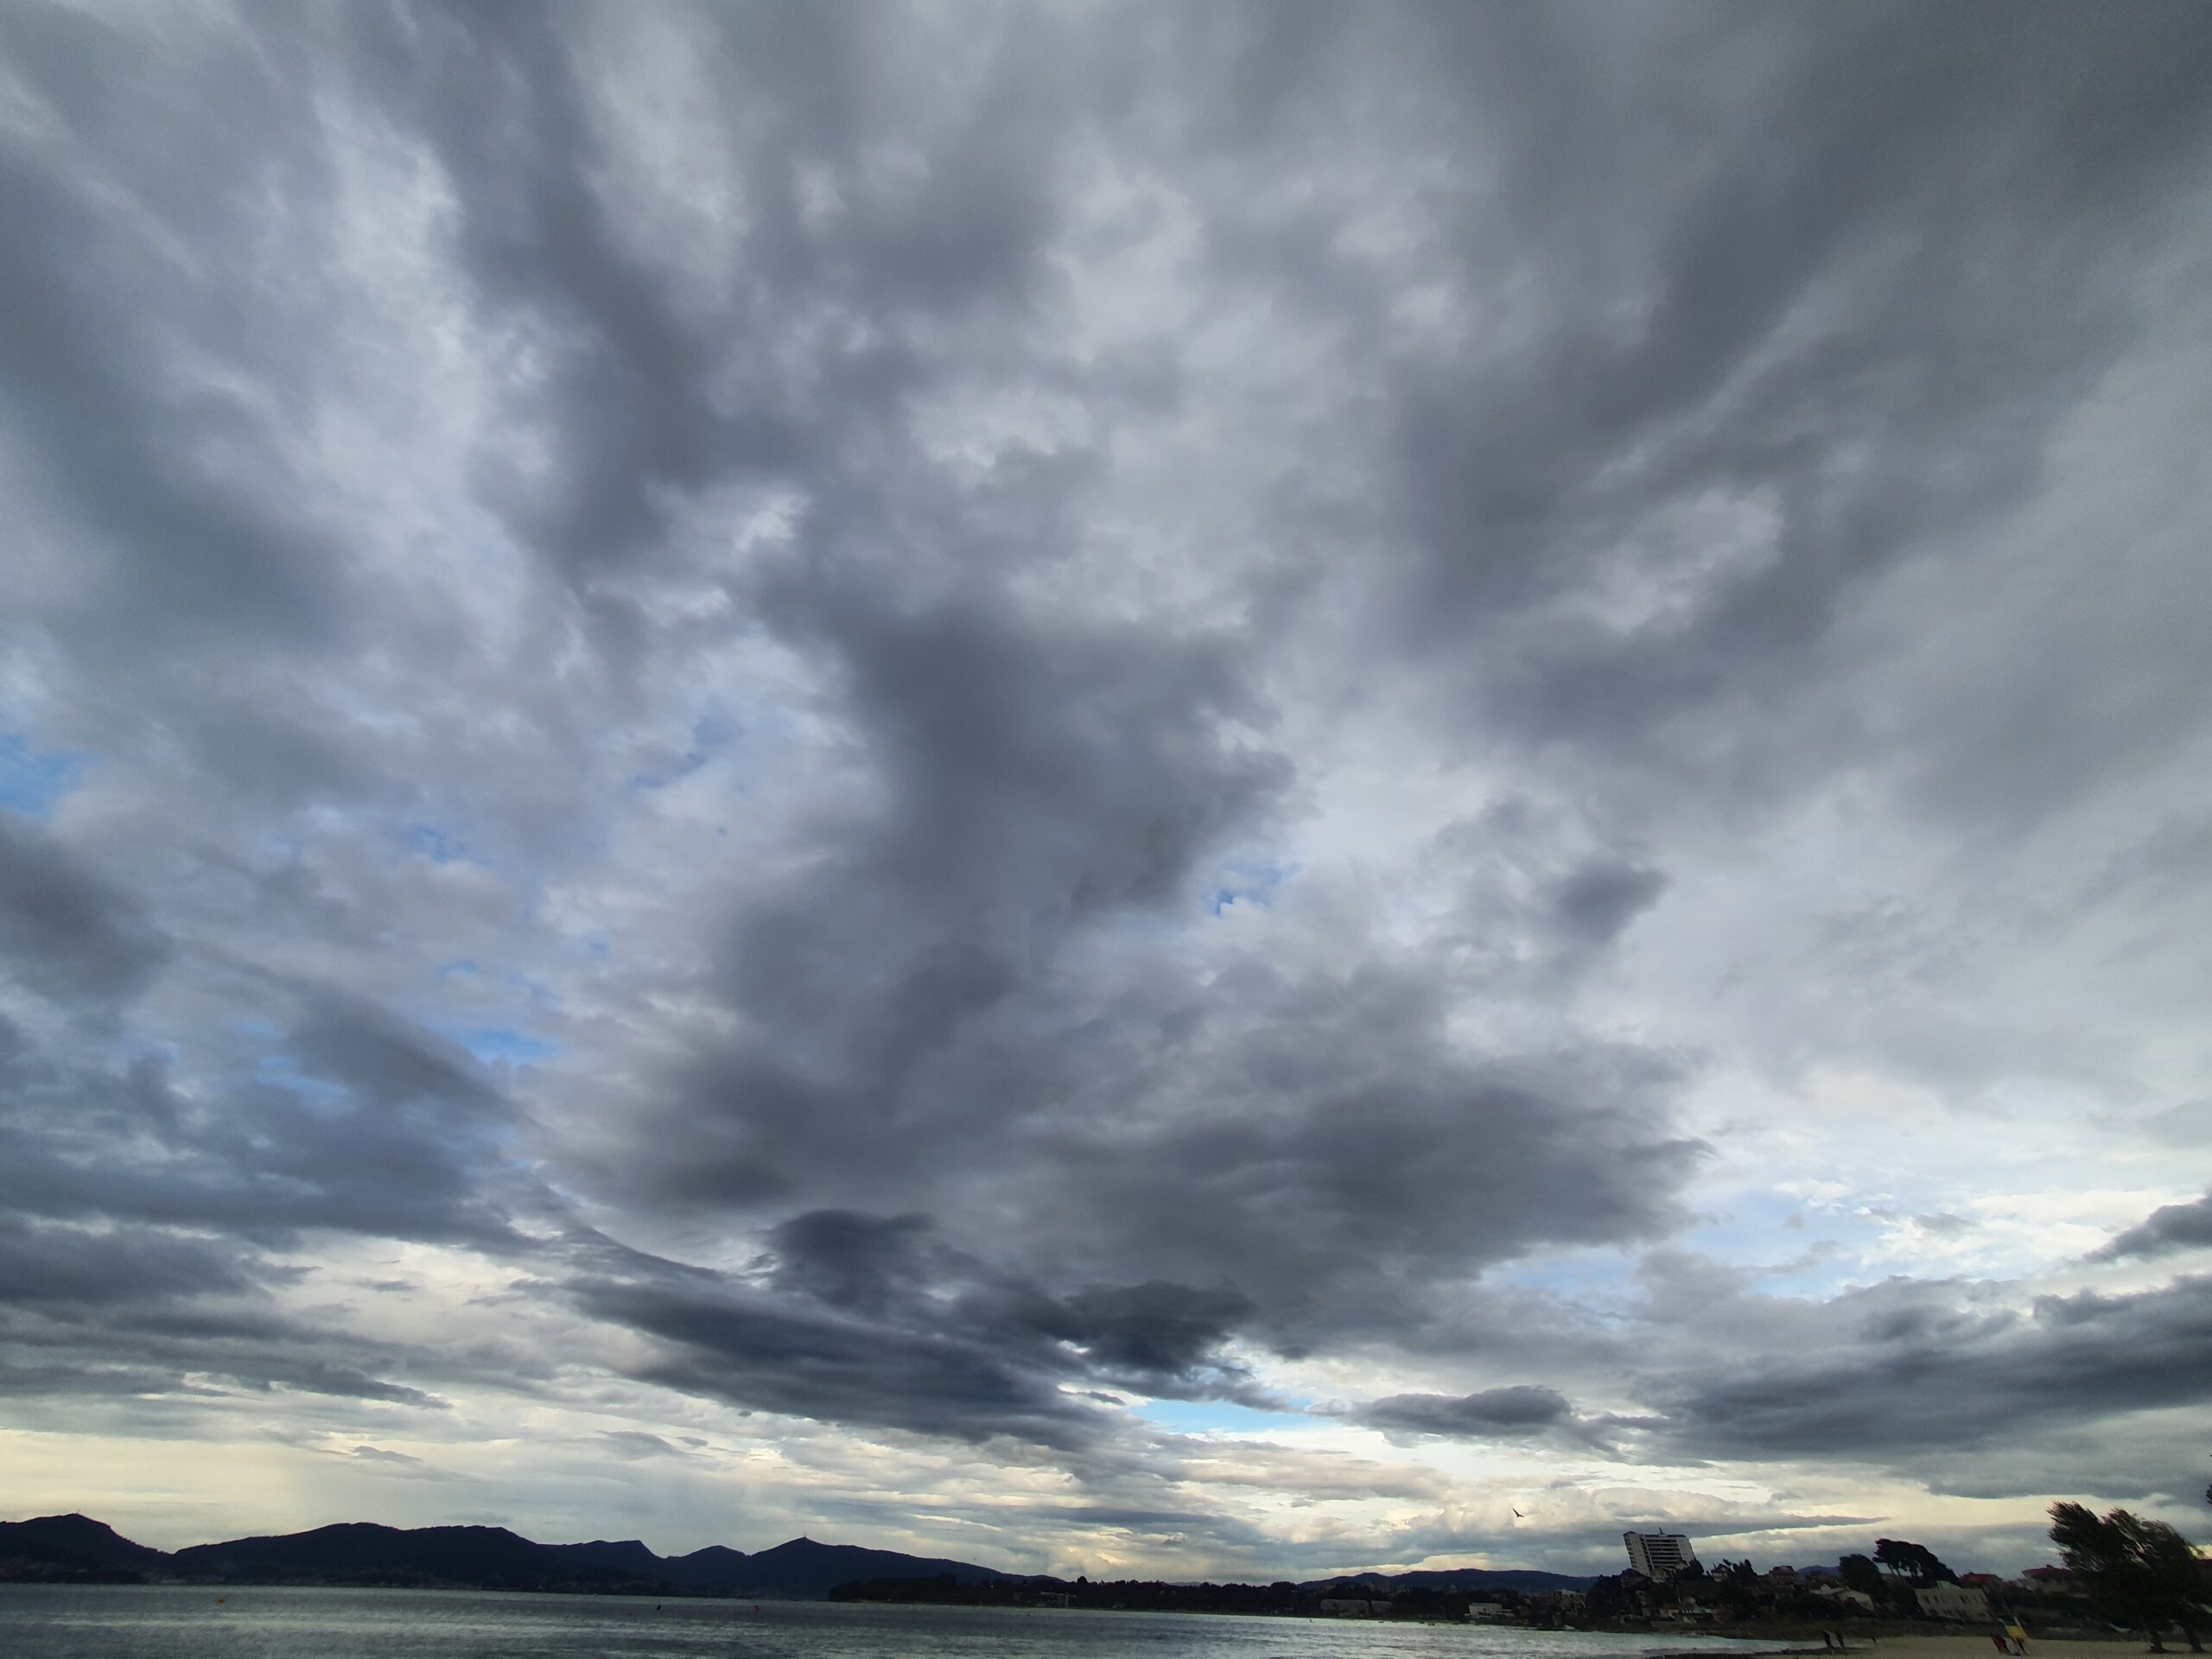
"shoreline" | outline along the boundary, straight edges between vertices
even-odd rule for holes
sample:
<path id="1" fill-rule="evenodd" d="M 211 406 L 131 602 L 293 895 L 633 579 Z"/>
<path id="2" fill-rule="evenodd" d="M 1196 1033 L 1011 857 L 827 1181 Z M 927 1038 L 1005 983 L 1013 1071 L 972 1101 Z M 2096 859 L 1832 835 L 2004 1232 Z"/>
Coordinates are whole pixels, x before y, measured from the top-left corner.
<path id="1" fill-rule="evenodd" d="M 1902 1632 L 1886 1637 L 1857 1633 L 1859 1639 L 1847 1644 L 1845 1651 L 1874 1656 L 1876 1659 L 1980 1659 L 1980 1655 L 1994 1653 L 1986 1631 L 1954 1633 Z M 2030 1635 L 2027 1659 L 2033 1659 L 2045 1648 L 2063 1651 L 2066 1659 L 2134 1659 L 2151 1652 L 2147 1637 L 2138 1636 L 2040 1637 Z M 1835 1649 L 1798 1645 L 1778 1645 L 1744 1659 L 1804 1659 L 1804 1656 L 1835 1655 Z M 1672 1652 L 1651 1656 L 1649 1659 L 1696 1659 L 1709 1649 Z M 2177 1637 L 2167 1643 L 2166 1652 L 2179 1658 L 2189 1654 L 2186 1643 Z"/>

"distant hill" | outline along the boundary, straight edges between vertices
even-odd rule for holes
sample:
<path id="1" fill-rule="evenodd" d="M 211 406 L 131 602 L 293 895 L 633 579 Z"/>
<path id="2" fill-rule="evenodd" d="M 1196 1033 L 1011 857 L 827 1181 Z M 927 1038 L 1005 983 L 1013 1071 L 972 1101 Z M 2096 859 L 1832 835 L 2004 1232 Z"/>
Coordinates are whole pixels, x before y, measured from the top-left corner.
<path id="1" fill-rule="evenodd" d="M 1008 1576 L 976 1564 L 798 1539 L 754 1554 L 715 1545 L 677 1557 L 660 1558 L 638 1540 L 545 1546 L 496 1526 L 460 1526 L 403 1529 L 371 1523 L 339 1523 L 296 1534 L 237 1539 L 164 1554 L 124 1539 L 104 1523 L 74 1515 L 0 1523 L 0 1580 L 127 1582 L 149 1580 L 254 1584 L 444 1586 L 613 1593 L 701 1593 L 759 1599 L 820 1599 L 837 1584 L 864 1578 L 950 1576 L 962 1583 L 988 1583 Z"/>
<path id="2" fill-rule="evenodd" d="M 105 1524 L 77 1513 L 0 1524 L 0 1580 L 93 1582 L 133 1582 L 159 1568 L 168 1559 L 161 1553 L 124 1538 Z"/>
<path id="3" fill-rule="evenodd" d="M 827 1545 L 803 1537 L 745 1558 L 742 1567 L 731 1569 L 730 1581 L 738 1595 L 755 1593 L 751 1586 L 775 1586 L 773 1593 L 812 1599 L 823 1599 L 837 1585 L 861 1579 L 949 1575 L 961 1583 L 997 1582 L 1014 1576 L 973 1564 L 851 1546 Z"/>
<path id="4" fill-rule="evenodd" d="M 649 1579 L 658 1576 L 673 1576 L 668 1571 L 677 1563 L 656 1556 L 640 1540 L 615 1541 L 600 1541 L 575 1544 L 537 1546 L 556 1557 L 584 1568 L 613 1572 L 626 1579 Z"/>
<path id="5" fill-rule="evenodd" d="M 423 1586 L 449 1585 L 499 1589 L 618 1589 L 637 1580 L 638 1573 L 570 1553 L 604 1546 L 547 1547 L 500 1528 L 470 1526 L 399 1529 L 371 1523 L 341 1523 L 294 1535 L 252 1537 L 181 1549 L 169 1558 L 169 1572 L 178 1577 L 234 1583 L 329 1583 Z"/>

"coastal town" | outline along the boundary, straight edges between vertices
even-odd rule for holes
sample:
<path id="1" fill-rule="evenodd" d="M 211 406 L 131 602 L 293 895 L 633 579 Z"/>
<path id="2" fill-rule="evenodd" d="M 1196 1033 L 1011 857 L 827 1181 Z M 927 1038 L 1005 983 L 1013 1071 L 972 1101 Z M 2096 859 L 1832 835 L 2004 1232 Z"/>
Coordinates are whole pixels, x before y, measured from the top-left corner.
<path id="1" fill-rule="evenodd" d="M 1618 1573 L 1585 1580 L 1544 1573 L 1467 1569 L 1362 1573 L 1319 1580 L 1258 1585 L 1037 1578 L 960 1582 L 950 1576 L 880 1579 L 836 1586 L 832 1599 L 1474 1623 L 1550 1630 L 1706 1631 L 1836 1649 L 1969 1630 L 1993 1637 L 2005 1652 L 2021 1652 L 2029 1640 L 2098 1641 L 2139 1630 L 2155 1651 L 2169 1630 L 2197 1652 L 2202 1608 L 2212 1607 L 2212 1565 L 2189 1550 L 2163 1598 L 2118 1561 L 2103 1572 L 2066 1565 L 2038 1565 L 2013 1576 L 1952 1568 L 1922 1543 L 1884 1538 L 1831 1564 L 1757 1566 L 1750 1558 L 1700 1560 L 1693 1538 L 1674 1532 L 1628 1530 L 1622 1536 L 1628 1564 Z M 2129 1526 L 2158 1528 L 2114 1510 Z"/>

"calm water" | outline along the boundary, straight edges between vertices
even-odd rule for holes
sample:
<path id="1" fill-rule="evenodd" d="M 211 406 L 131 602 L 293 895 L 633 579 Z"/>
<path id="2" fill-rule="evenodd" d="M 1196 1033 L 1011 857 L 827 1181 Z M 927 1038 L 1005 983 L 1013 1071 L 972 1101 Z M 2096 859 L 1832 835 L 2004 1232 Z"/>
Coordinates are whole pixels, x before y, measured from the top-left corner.
<path id="1" fill-rule="evenodd" d="M 0 1656 L 13 1659 L 1120 1659 L 1120 1656 L 1193 1656 L 1195 1659 L 1592 1659 L 1710 1648 L 1717 1653 L 1757 1650 L 1761 1644 L 1682 1636 L 1628 1637 L 1456 1626 L 1376 1625 L 1328 1621 L 1077 1611 L 859 1606 L 795 1603 L 665 1602 L 632 1599 L 396 1591 L 0 1586 Z"/>

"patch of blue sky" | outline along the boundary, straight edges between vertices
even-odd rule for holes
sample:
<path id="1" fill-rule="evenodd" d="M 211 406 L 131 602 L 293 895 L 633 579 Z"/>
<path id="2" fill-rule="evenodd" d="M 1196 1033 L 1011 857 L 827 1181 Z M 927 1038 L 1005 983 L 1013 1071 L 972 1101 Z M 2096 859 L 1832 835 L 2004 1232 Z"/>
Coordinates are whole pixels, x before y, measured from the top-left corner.
<path id="1" fill-rule="evenodd" d="M 456 862 L 482 863 L 460 836 L 431 823 L 417 823 L 405 826 L 403 836 L 410 851 L 441 865 Z"/>
<path id="2" fill-rule="evenodd" d="M 1683 1246 L 1733 1264 L 1749 1266 L 1774 1259 L 1777 1252 L 1794 1252 L 1808 1236 L 1825 1230 L 1829 1223 L 1844 1217 L 1843 1213 L 1823 1209 L 1808 1210 L 1801 1198 L 1747 1186 L 1705 1201 L 1703 1220 L 1681 1237 Z"/>
<path id="3" fill-rule="evenodd" d="M 350 1098 L 350 1091 L 342 1085 L 303 1071 L 291 1054 L 275 1050 L 257 1057 L 254 1071 L 255 1081 L 289 1091 L 311 1109 L 323 1114 L 334 1111 Z"/>
<path id="4" fill-rule="evenodd" d="M 0 731 L 0 805 L 41 820 L 49 817 L 57 803 L 76 788 L 90 759 L 70 752 L 35 750 L 23 734 Z"/>
<path id="5" fill-rule="evenodd" d="M 1765 1295 L 1826 1300 L 1885 1275 L 1866 1271 L 1860 1252 L 1836 1239 L 1816 1239 L 1793 1258 L 1769 1264 L 1754 1282 L 1754 1289 Z"/>
<path id="6" fill-rule="evenodd" d="M 1269 1411 L 1230 1402 L 1153 1400 L 1130 1408 L 1135 1415 L 1179 1433 L 1281 1433 L 1309 1421 L 1299 1411 Z"/>
<path id="7" fill-rule="evenodd" d="M 1681 1236 L 1681 1246 L 1726 1264 L 1755 1273 L 1754 1284 L 1769 1293 L 1811 1294 L 1835 1291 L 1866 1276 L 1859 1264 L 1863 1252 L 1873 1245 L 1883 1224 L 1879 1219 L 1845 1207 L 1809 1207 L 1793 1197 L 1747 1188 L 1730 1195 L 1712 1219 Z"/>
<path id="8" fill-rule="evenodd" d="M 1217 918 L 1233 906 L 1243 903 L 1268 908 L 1274 890 L 1299 874 L 1303 866 L 1295 862 L 1262 861 L 1249 863 L 1232 863 L 1223 867 L 1211 899 L 1211 910 Z"/>
<path id="9" fill-rule="evenodd" d="M 504 1068 L 520 1067 L 556 1057 L 562 1052 L 559 1046 L 510 1026 L 442 1026 L 442 1033 L 467 1049 L 482 1065 Z"/>
<path id="10" fill-rule="evenodd" d="M 552 986 L 519 971 L 511 971 L 505 975 L 504 982 L 511 989 L 519 992 L 530 1006 L 543 1009 L 557 1009 L 561 1005 L 561 997 Z"/>
<path id="11" fill-rule="evenodd" d="M 627 787 L 633 791 L 650 791 L 666 788 L 701 770 L 734 746 L 744 730 L 735 721 L 719 714 L 708 714 L 698 718 L 692 725 L 689 746 L 664 772 L 642 772 L 631 777 Z M 741 780 L 734 785 L 740 793 L 745 792 Z"/>
<path id="12" fill-rule="evenodd" d="M 632 775 L 626 786 L 633 792 L 651 792 L 667 788 L 697 772 L 706 764 L 706 758 L 696 753 L 686 753 L 665 772 L 656 773 L 643 772 Z"/>
<path id="13" fill-rule="evenodd" d="M 441 965 L 435 971 L 440 980 L 480 977 L 480 970 L 477 963 L 468 959 L 461 959 Z"/>

